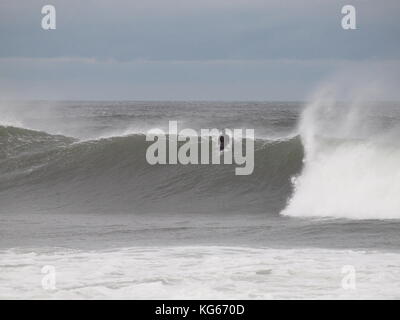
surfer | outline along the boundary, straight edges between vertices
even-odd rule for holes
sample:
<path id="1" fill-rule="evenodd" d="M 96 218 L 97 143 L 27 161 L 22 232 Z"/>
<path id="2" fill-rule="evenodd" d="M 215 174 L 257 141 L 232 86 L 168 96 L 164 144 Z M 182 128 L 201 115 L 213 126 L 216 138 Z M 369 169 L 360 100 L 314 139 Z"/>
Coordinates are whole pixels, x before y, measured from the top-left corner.
<path id="1" fill-rule="evenodd" d="M 222 134 L 219 138 L 219 143 L 220 151 L 223 151 L 225 146 L 224 142 L 225 140 L 224 136 Z"/>

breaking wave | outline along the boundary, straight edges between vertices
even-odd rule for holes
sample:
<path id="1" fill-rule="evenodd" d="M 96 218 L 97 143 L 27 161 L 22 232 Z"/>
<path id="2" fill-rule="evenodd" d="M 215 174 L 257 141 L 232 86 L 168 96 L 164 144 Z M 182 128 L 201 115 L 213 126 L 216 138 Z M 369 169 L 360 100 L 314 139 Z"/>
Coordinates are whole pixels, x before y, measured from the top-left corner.
<path id="1" fill-rule="evenodd" d="M 109 213 L 128 212 L 267 212 L 278 212 L 284 207 L 293 187 L 290 181 L 291 177 L 298 174 L 302 169 L 303 149 L 299 137 L 282 140 L 268 140 L 256 139 L 255 144 L 255 165 L 253 174 L 248 176 L 236 176 L 234 171 L 235 165 L 148 165 L 145 156 L 147 147 L 153 142 L 146 142 L 144 133 L 87 141 L 79 141 L 73 138 L 20 128 L 0 126 L 0 194 L 2 205 L 0 210 L 10 212 L 32 211 L 67 212 L 105 212 Z"/>
<path id="2" fill-rule="evenodd" d="M 296 217 L 327 217 L 357 219 L 400 219 L 400 134 L 398 109 L 394 114 L 387 110 L 373 108 L 364 102 L 357 101 L 350 105 L 343 105 L 323 94 L 303 111 L 298 126 L 299 135 L 283 139 L 255 139 L 254 173 L 248 176 L 235 176 L 236 165 L 149 165 L 146 160 L 146 151 L 151 142 L 147 142 L 144 134 L 139 133 L 88 140 L 84 140 L 11 126 L 0 126 L 0 212 L 44 212 L 90 213 L 197 212 L 209 213 L 252 212 L 273 215 L 281 214 Z"/>
<path id="3" fill-rule="evenodd" d="M 400 219 L 400 132 L 398 116 L 392 112 L 397 110 L 385 110 L 383 106 L 372 105 L 360 100 L 355 99 L 350 105 L 342 105 L 336 101 L 332 93 L 322 91 L 310 105 L 304 111 L 300 120 L 299 129 L 305 151 L 304 168 L 301 174 L 293 179 L 295 191 L 282 214 L 292 216 L 302 217 L 306 216 L 346 218 L 353 219 Z"/>

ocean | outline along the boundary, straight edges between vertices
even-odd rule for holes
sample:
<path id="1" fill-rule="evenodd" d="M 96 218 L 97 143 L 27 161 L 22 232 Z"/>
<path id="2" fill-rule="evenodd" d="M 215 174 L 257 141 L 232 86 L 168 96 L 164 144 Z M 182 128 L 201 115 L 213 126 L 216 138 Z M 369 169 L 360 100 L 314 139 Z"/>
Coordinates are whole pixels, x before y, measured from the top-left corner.
<path id="1" fill-rule="evenodd" d="M 306 102 L 255 102 L 131 101 L 45 101 L 1 102 L 0 111 L 0 299 L 52 299 L 66 298 L 83 299 L 215 299 L 325 299 L 400 298 L 400 102 L 347 102 L 318 100 Z M 152 142 L 146 141 L 146 132 L 155 128 L 166 130 L 171 120 L 178 122 L 179 129 L 254 129 L 254 170 L 251 175 L 235 176 L 235 164 L 150 165 L 146 160 L 146 150 Z M 47 286 L 50 273 L 52 282 Z"/>

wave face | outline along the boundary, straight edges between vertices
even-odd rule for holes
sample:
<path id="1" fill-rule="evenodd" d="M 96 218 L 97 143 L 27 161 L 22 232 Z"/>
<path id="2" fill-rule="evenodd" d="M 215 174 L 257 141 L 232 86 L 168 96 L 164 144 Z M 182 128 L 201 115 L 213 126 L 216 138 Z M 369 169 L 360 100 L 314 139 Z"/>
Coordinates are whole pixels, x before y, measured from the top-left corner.
<path id="1" fill-rule="evenodd" d="M 234 171 L 235 165 L 148 165 L 145 156 L 147 148 L 152 142 L 146 142 L 144 133 L 86 141 L 79 141 L 73 138 L 20 128 L 1 126 L 0 131 L 0 192 L 2 200 L 1 211 L 34 211 L 94 213 L 99 212 L 200 212 L 279 212 L 284 206 L 292 191 L 290 177 L 299 173 L 302 167 L 303 149 L 299 137 L 283 140 L 271 140 L 257 139 L 255 143 L 255 166 L 253 174 L 249 176 L 236 176 Z"/>
<path id="2" fill-rule="evenodd" d="M 280 103 L 164 103 L 96 103 L 62 103 L 58 106 L 24 106 L 0 111 L 7 117 L 0 119 L 0 169 L 0 212 L 129 213 L 231 213 L 262 213 L 267 216 L 326 217 L 357 219 L 400 219 L 400 106 L 392 103 L 369 103 L 355 98 L 352 103 L 338 103 L 334 96 L 322 91 L 305 109 L 300 104 Z M 146 142 L 144 133 L 151 128 L 166 129 L 169 120 L 178 120 L 179 130 L 186 128 L 254 128 L 256 133 L 254 171 L 250 176 L 235 176 L 236 165 L 148 165 L 145 157 L 147 148 L 153 142 Z"/>
<path id="3" fill-rule="evenodd" d="M 299 125 L 302 143 L 305 147 L 305 166 L 302 174 L 294 179 L 295 192 L 282 214 L 299 217 L 309 216 L 324 217 L 336 217 L 354 219 L 400 219 L 400 131 L 398 110 L 386 110 L 383 106 L 379 108 L 357 100 L 348 106 L 341 105 L 328 95 L 323 92 L 303 113 Z"/>

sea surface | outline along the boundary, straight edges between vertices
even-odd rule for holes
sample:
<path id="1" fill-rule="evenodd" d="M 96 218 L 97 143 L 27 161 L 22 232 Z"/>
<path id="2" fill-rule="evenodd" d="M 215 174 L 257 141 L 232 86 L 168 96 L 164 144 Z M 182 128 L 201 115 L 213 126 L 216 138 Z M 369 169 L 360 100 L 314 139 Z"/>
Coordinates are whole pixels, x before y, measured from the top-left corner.
<path id="1" fill-rule="evenodd" d="M 400 103 L 390 102 L 210 102 L 44 101 L 0 102 L 0 299 L 116 298 L 125 299 L 215 299 L 289 299 L 302 298 L 323 299 L 400 298 Z M 146 132 L 156 128 L 167 131 L 169 121 L 178 121 L 178 129 L 255 129 L 254 171 L 251 175 L 235 176 L 236 164 L 150 165 L 146 160 L 146 150 L 153 143 L 146 140 Z"/>

